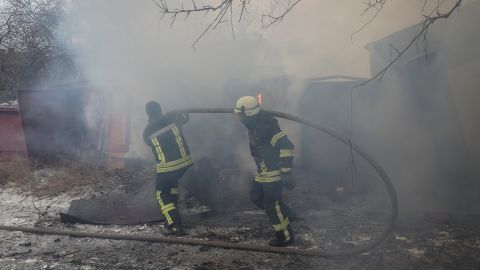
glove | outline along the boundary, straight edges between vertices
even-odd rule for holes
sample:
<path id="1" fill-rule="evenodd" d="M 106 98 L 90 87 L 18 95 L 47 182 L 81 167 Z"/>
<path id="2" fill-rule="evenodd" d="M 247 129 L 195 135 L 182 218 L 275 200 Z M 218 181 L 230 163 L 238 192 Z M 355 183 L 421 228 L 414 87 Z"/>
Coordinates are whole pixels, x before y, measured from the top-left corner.
<path id="1" fill-rule="evenodd" d="M 282 174 L 282 180 L 286 189 L 291 190 L 295 188 L 296 184 L 295 180 L 292 174 L 293 173 Z"/>

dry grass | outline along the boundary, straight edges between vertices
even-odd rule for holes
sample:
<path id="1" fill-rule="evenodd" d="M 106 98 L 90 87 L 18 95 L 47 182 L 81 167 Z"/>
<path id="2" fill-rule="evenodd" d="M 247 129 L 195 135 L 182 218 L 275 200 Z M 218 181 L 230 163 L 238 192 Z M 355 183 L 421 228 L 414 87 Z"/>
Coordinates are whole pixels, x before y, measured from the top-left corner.
<path id="1" fill-rule="evenodd" d="M 37 196 L 51 196 L 75 190 L 76 187 L 86 186 L 101 183 L 111 174 L 99 165 L 88 164 L 84 162 L 71 160 L 61 160 L 47 167 L 25 159 L 16 158 L 6 161 L 0 161 L 0 185 L 8 184 L 21 188 L 24 192 L 33 193 Z"/>
<path id="2" fill-rule="evenodd" d="M 53 168 L 45 169 L 46 173 L 42 175 L 37 170 L 37 177 L 35 177 L 36 186 L 32 190 L 38 196 L 47 196 L 61 193 L 74 191 L 78 187 L 93 185 L 103 182 L 109 174 L 104 168 L 96 167 L 90 165 L 73 163 L 74 164 L 68 164 L 57 166 Z"/>
<path id="3" fill-rule="evenodd" d="M 29 160 L 19 157 L 15 157 L 7 160 L 0 160 L 0 185 L 3 185 L 9 182 L 13 182 L 17 185 L 21 186 L 27 184 L 33 180 L 32 168 L 32 164 Z"/>

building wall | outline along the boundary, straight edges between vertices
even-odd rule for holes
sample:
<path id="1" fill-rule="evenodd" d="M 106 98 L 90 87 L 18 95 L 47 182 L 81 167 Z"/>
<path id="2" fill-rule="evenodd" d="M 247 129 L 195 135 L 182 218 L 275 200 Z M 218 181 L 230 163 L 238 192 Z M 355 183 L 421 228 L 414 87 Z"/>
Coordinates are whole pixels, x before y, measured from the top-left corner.
<path id="1" fill-rule="evenodd" d="M 412 48 L 398 63 L 394 64 L 381 81 L 377 100 L 362 103 L 357 107 L 363 116 L 356 120 L 364 125 L 359 127 L 361 136 L 357 139 L 369 148 L 391 176 L 398 190 L 400 199 L 400 207 L 403 211 L 434 210 L 447 210 L 455 213 L 480 211 L 476 206 L 479 202 L 480 185 L 478 181 L 480 174 L 479 162 L 480 144 L 477 139 L 480 134 L 480 110 L 477 104 L 480 100 L 480 52 L 477 47 L 480 42 L 480 34 L 471 27 L 479 24 L 480 3 L 470 3 L 457 12 L 450 19 L 438 21 L 429 31 L 428 40 L 427 55 Z M 372 67 L 372 75 L 390 61 L 389 45 L 394 44 L 400 48 L 413 37 L 415 26 L 398 32 L 367 46 L 371 53 Z M 363 90 L 356 92 L 361 96 Z"/>
<path id="2" fill-rule="evenodd" d="M 27 153 L 23 131 L 21 122 L 21 118 L 19 113 L 18 108 L 10 107 L 0 107 L 0 158 L 9 158 L 13 156 L 27 157 Z"/>

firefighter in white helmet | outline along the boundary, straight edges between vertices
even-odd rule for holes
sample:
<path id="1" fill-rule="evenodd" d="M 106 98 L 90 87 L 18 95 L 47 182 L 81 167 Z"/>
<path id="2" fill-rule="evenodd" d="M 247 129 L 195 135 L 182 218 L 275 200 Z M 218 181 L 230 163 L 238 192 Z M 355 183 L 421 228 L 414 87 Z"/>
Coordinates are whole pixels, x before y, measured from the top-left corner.
<path id="1" fill-rule="evenodd" d="M 282 200 L 282 194 L 283 186 L 287 184 L 287 188 L 294 188 L 290 186 L 293 182 L 292 172 L 294 153 L 294 146 L 285 133 L 281 131 L 277 120 L 269 113 L 261 109 L 260 105 L 256 98 L 251 96 L 246 96 L 237 100 L 234 112 L 248 129 L 249 141 L 251 154 L 255 161 L 257 166 L 257 171 L 250 192 L 250 197 L 254 204 L 265 211 L 275 230 L 276 238 L 270 241 L 268 245 L 275 246 L 287 246 L 295 242 L 294 233 L 290 223 L 295 217 L 292 211 Z"/>

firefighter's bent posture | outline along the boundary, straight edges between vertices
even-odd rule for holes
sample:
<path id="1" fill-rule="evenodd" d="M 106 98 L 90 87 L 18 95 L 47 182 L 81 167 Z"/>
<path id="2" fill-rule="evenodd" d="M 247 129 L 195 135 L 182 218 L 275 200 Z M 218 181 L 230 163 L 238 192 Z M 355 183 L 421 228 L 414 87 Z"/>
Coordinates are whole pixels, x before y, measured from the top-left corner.
<path id="1" fill-rule="evenodd" d="M 144 131 L 143 136 L 145 143 L 150 146 L 157 162 L 156 169 L 156 196 L 162 213 L 165 218 L 166 226 L 170 234 L 179 235 L 185 234 L 182 227 L 182 223 L 179 211 L 176 207 L 178 200 L 178 181 L 193 163 L 189 148 L 183 134 L 182 127 L 188 120 L 188 114 L 168 113 L 163 115 L 160 105 L 157 102 L 151 101 L 146 104 L 146 111 L 149 118 L 147 126 Z"/>
<path id="2" fill-rule="evenodd" d="M 272 224 L 277 238 L 270 241 L 268 245 L 275 246 L 286 246 L 295 242 L 294 233 L 291 227 L 289 218 L 292 219 L 294 215 L 288 206 L 285 205 L 282 200 L 282 192 L 284 184 L 288 185 L 293 182 L 292 171 L 294 153 L 293 150 L 294 146 L 285 133 L 281 131 L 277 120 L 266 111 L 261 110 L 260 105 L 254 97 L 248 96 L 239 99 L 236 104 L 235 112 L 242 122 L 248 128 L 249 142 L 251 154 L 255 161 L 257 166 L 257 171 L 250 193 L 251 199 L 257 206 L 265 211 Z"/>

